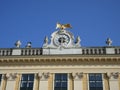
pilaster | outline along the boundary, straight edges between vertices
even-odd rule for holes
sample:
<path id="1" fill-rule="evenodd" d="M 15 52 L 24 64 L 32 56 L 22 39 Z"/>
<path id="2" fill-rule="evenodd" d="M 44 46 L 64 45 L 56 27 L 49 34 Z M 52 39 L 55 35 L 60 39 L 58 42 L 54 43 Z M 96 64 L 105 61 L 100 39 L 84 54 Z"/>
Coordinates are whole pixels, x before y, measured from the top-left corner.
<path id="1" fill-rule="evenodd" d="M 22 74 L 17 74 L 15 86 L 15 89 L 13 90 L 19 90 L 20 81 L 21 75 Z"/>
<path id="2" fill-rule="evenodd" d="M 104 90 L 110 90 L 109 85 L 109 76 L 108 78 L 107 73 L 104 73 L 103 75 L 103 79 L 104 85 L 103 86 Z"/>
<path id="3" fill-rule="evenodd" d="M 7 79 L 6 74 L 3 74 L 2 76 L 1 89 L 2 90 L 6 90 Z"/>
<path id="4" fill-rule="evenodd" d="M 40 77 L 39 84 L 39 90 L 48 90 L 48 79 L 50 75 L 48 71 L 47 73 L 45 72 L 41 73 L 39 73 L 39 79 Z"/>
<path id="5" fill-rule="evenodd" d="M 83 73 L 81 72 L 75 72 L 77 73 L 72 73 L 74 81 L 74 90 L 78 90 L 78 88 L 81 90 L 83 90 L 83 81 L 82 83 Z"/>
<path id="6" fill-rule="evenodd" d="M 17 74 L 15 73 L 7 73 L 6 76 L 7 79 L 6 90 L 15 90 L 15 87 L 16 81 L 15 81 L 17 77 Z"/>
<path id="7" fill-rule="evenodd" d="M 119 90 L 120 90 L 120 72 L 119 74 Z"/>
<path id="8" fill-rule="evenodd" d="M 53 90 L 53 74 L 52 72 L 49 76 L 48 83 L 48 90 Z"/>
<path id="9" fill-rule="evenodd" d="M 110 72 L 112 73 L 107 73 L 107 75 L 109 78 L 109 84 L 110 90 L 119 90 L 119 78 L 118 80 L 119 76 L 119 73 L 117 72 Z"/>
<path id="10" fill-rule="evenodd" d="M 68 90 L 74 90 L 74 83 L 72 73 L 69 73 L 68 76 Z"/>

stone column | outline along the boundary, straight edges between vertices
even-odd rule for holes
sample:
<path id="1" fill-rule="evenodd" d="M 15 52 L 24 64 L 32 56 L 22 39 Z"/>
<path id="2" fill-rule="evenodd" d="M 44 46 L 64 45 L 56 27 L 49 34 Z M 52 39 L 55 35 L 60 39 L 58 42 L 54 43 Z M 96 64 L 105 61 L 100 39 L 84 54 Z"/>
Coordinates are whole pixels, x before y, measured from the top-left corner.
<path id="1" fill-rule="evenodd" d="M 48 90 L 48 79 L 50 74 L 47 72 L 48 73 L 42 72 L 44 73 L 39 73 L 39 79 L 40 77 L 39 84 L 39 90 Z"/>
<path id="2" fill-rule="evenodd" d="M 83 76 L 83 73 L 82 73 L 76 72 L 78 73 L 72 73 L 74 81 L 74 90 L 83 90 L 83 84 L 82 80 Z"/>
<path id="3" fill-rule="evenodd" d="M 6 90 L 15 90 L 15 86 L 16 82 L 15 79 L 17 78 L 17 74 L 15 73 L 9 73 L 7 74 L 6 75 L 7 79 Z"/>
<path id="4" fill-rule="evenodd" d="M 118 76 L 119 78 L 119 73 L 117 72 L 113 72 L 111 73 L 107 73 L 107 75 L 109 78 L 109 86 L 110 90 L 120 90 L 119 87 L 119 81 Z"/>

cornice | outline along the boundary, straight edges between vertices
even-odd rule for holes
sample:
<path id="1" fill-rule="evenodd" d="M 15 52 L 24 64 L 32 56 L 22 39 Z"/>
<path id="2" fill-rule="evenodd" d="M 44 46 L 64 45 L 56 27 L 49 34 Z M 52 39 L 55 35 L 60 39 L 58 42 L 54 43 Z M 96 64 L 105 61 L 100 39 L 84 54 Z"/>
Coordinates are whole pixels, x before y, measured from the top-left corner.
<path id="1" fill-rule="evenodd" d="M 0 57 L 0 64 L 5 63 L 51 63 L 49 62 L 54 63 L 66 63 L 64 64 L 69 63 L 109 63 L 116 64 L 120 64 L 120 56 L 118 55 L 43 55 L 39 56 L 14 56 Z"/>

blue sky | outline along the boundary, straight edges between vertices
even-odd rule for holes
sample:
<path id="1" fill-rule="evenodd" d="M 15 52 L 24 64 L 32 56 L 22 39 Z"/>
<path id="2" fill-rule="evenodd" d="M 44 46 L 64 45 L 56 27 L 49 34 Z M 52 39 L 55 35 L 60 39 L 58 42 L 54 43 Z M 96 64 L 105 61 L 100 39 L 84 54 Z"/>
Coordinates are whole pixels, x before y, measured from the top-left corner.
<path id="1" fill-rule="evenodd" d="M 106 46 L 105 41 L 107 37 L 110 37 L 113 41 L 113 46 L 120 46 L 120 0 L 0 0 L 0 48 L 10 48 L 14 47 L 14 43 L 18 40 L 21 40 L 22 44 L 22 47 L 25 47 L 26 43 L 30 41 L 32 42 L 32 46 L 35 47 L 42 47 L 43 43 L 44 37 L 47 36 L 50 38 L 51 33 L 55 31 L 56 23 L 57 22 L 63 23 L 64 24 L 69 23 L 71 24 L 73 28 L 68 30 L 73 33 L 75 37 L 80 36 L 81 38 L 81 45 L 84 46 Z"/>

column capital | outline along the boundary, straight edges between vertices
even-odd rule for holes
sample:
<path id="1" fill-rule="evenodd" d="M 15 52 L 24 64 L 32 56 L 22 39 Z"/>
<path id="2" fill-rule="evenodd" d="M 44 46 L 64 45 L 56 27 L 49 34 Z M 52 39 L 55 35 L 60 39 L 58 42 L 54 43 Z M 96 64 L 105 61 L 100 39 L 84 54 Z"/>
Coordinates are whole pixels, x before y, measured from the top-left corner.
<path id="1" fill-rule="evenodd" d="M 73 78 L 74 80 L 78 80 L 83 78 L 83 72 L 75 72 L 77 73 L 72 73 Z"/>
<path id="2" fill-rule="evenodd" d="M 39 78 L 39 74 L 37 73 L 34 74 L 36 80 L 37 79 Z"/>
<path id="3" fill-rule="evenodd" d="M 41 81 L 42 80 L 47 80 L 49 78 L 50 74 L 49 72 L 42 72 L 44 73 L 39 73 L 38 75 Z"/>
<path id="4" fill-rule="evenodd" d="M 6 80 L 7 79 L 6 74 L 2 74 L 2 79 Z"/>
<path id="5" fill-rule="evenodd" d="M 118 79 L 119 75 L 119 72 L 109 72 L 111 73 L 107 73 L 108 78 L 111 79 Z"/>
<path id="6" fill-rule="evenodd" d="M 10 80 L 15 80 L 17 77 L 17 73 L 7 73 L 6 76 L 7 79 Z"/>

